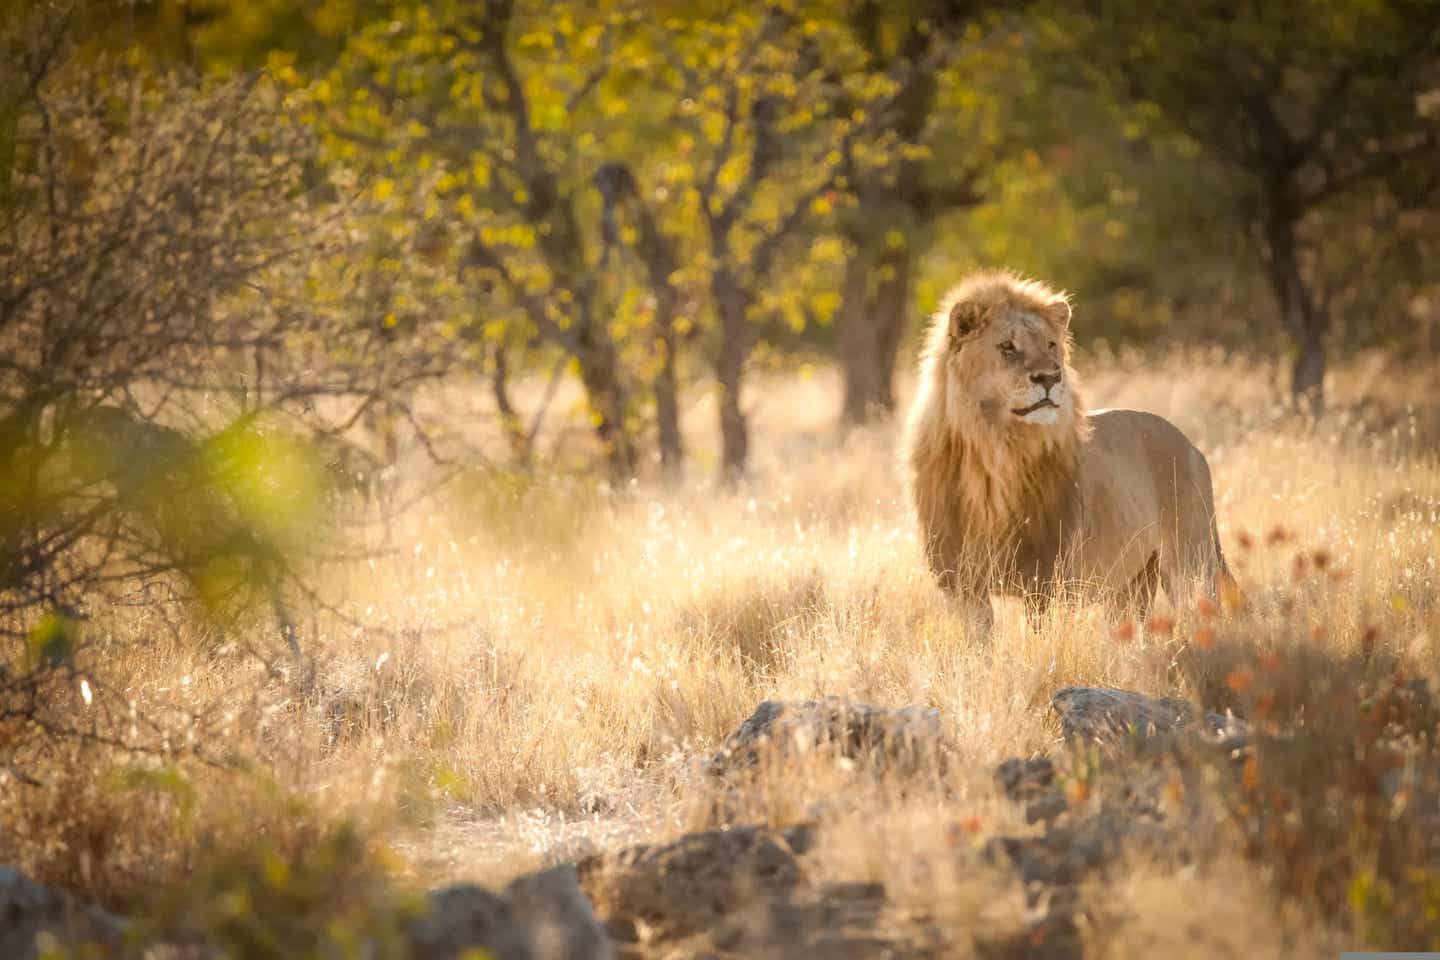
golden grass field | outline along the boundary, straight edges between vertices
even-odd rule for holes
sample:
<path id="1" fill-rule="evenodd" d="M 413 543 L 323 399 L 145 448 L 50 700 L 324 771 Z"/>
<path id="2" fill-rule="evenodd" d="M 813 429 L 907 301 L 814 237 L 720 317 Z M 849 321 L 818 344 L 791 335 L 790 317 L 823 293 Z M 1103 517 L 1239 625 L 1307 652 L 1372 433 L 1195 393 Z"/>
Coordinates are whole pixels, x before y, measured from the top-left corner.
<path id="1" fill-rule="evenodd" d="M 1033 625 L 1014 602 L 1001 603 L 991 644 L 974 643 L 926 571 L 895 468 L 893 426 L 837 433 L 838 378 L 827 368 L 757 374 L 750 387 L 756 455 L 750 479 L 733 491 L 711 483 L 713 409 L 703 396 L 689 409 L 690 477 L 676 490 L 646 482 L 612 493 L 579 476 L 500 481 L 478 470 L 453 478 L 369 537 L 367 558 L 323 567 L 316 584 L 341 612 L 308 617 L 301 638 L 317 659 L 316 692 L 302 699 L 216 636 L 165 630 L 151 606 L 116 611 L 92 668 L 150 715 L 163 716 L 213 754 L 249 756 L 258 772 L 244 775 L 187 762 L 184 789 L 107 791 L 85 745 L 54 749 L 60 774 L 45 788 L 5 783 L 0 817 L 30 837 L 14 851 L 39 875 L 124 903 L 142 885 L 183 875 L 205 841 L 267 835 L 298 849 L 318 822 L 353 816 L 401 873 L 430 886 L 456 878 L 496 884 L 548 861 L 728 822 L 819 822 L 824 841 L 808 863 L 817 878 L 884 881 L 897 917 L 918 911 L 949 932 L 999 930 L 1021 923 L 1026 907 L 1019 883 L 979 854 L 987 836 L 1032 830 L 994 789 L 991 771 L 1005 757 L 1063 753 L 1048 698 L 1065 684 L 1100 684 L 1204 700 L 1227 683 L 1238 698 L 1250 682 L 1203 676 L 1185 665 L 1189 648 L 1233 641 L 1258 658 L 1249 670 L 1282 672 L 1314 653 L 1337 663 L 1363 659 L 1430 678 L 1440 637 L 1440 407 L 1433 399 L 1435 372 L 1366 355 L 1335 371 L 1327 419 L 1310 425 L 1286 414 L 1282 378 L 1273 363 L 1178 351 L 1162 355 L 1078 356 L 1089 405 L 1139 407 L 1172 418 L 1208 456 L 1213 471 L 1222 543 L 1249 603 L 1234 617 L 1180 609 L 1174 626 L 1111 624 L 1098 608 L 1060 607 Z M 1365 869 L 1364 853 L 1292 850 L 1361 834 L 1342 825 L 1260 850 L 1230 818 L 1197 822 L 1187 863 L 1149 852 L 1085 889 L 1087 942 L 1102 956 L 1320 956 L 1354 940 L 1358 920 L 1326 910 L 1302 869 Z M 799 764 L 759 782 L 735 805 L 717 806 L 695 765 L 762 700 L 824 697 L 938 708 L 956 760 L 932 783 L 905 786 L 856 778 L 830 764 Z M 429 405 L 478 446 L 488 442 L 482 389 L 454 383 Z M 413 449 L 402 464 L 397 501 L 442 475 Z M 1313 771 L 1285 782 L 1303 792 Z"/>

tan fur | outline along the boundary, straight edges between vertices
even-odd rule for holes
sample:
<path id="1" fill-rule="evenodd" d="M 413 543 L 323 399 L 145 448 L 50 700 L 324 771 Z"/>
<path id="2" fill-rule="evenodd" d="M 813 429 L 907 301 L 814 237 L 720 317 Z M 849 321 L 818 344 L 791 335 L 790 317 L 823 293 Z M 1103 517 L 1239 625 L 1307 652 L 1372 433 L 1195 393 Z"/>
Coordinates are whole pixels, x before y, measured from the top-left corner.
<path id="1" fill-rule="evenodd" d="M 920 381 L 903 440 L 903 460 L 930 566 L 946 589 L 977 601 L 996 590 L 1047 599 L 1061 583 L 1145 607 L 1162 581 L 1171 596 L 1192 577 L 1200 574 L 1212 596 L 1223 567 L 1214 528 L 1210 476 L 1204 458 L 1175 427 L 1157 416 L 1131 411 L 1085 412 L 1071 364 L 1068 299 L 1043 284 L 1007 273 L 974 274 L 950 292 L 931 321 L 921 361 Z"/>

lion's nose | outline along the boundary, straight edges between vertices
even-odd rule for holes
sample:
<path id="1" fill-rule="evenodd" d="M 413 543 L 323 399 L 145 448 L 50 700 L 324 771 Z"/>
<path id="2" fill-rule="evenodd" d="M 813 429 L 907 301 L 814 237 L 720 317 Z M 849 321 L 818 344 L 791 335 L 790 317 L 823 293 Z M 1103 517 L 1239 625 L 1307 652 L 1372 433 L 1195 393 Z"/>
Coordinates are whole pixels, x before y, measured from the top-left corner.
<path id="1" fill-rule="evenodd" d="M 1043 386 L 1048 391 L 1061 381 L 1061 374 L 1059 370 L 1049 373 L 1033 373 L 1030 377 L 1031 382 Z"/>

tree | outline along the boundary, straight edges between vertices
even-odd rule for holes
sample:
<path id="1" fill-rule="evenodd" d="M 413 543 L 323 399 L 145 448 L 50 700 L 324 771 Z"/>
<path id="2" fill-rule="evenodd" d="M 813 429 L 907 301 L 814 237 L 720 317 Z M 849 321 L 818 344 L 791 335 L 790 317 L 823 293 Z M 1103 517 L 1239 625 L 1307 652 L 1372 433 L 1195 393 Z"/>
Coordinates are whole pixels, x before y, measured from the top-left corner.
<path id="1" fill-rule="evenodd" d="M 1413 200 L 1433 200 L 1440 184 L 1433 161 L 1440 142 L 1440 114 L 1420 96 L 1440 82 L 1440 7 L 1423 0 L 1383 0 L 1365 5 L 1336 0 L 1272 4 L 1215 0 L 1181 6 L 1094 0 L 1085 21 L 1072 23 L 1073 52 L 1089 59 L 1096 73 L 1128 97 L 1153 105 L 1231 171 L 1235 209 L 1255 237 L 1282 322 L 1297 348 L 1291 385 L 1296 400 L 1317 412 L 1321 410 L 1331 312 L 1325 294 L 1326 213 L 1370 189 Z"/>
<path id="2" fill-rule="evenodd" d="M 391 351 L 379 323 L 356 322 L 358 298 L 349 286 L 314 295 L 316 273 L 353 255 L 341 209 L 319 202 L 331 185 L 314 177 L 314 137 L 289 121 L 280 89 L 254 76 L 215 84 L 132 71 L 103 54 L 79 54 L 66 19 L 49 20 L 41 13 L 5 39 L 23 76 L 4 105 L 14 120 L 0 212 L 0 571 L 0 634 L 25 635 L 43 613 L 79 620 L 127 584 L 164 581 L 212 613 L 237 613 L 257 602 L 279 614 L 284 639 L 298 651 L 284 595 L 297 585 L 294 566 L 314 537 L 326 486 L 321 464 L 301 439 L 300 416 L 325 401 L 356 416 L 380 398 L 394 398 L 449 365 L 444 337 L 416 337 L 436 350 Z"/>
<path id="3" fill-rule="evenodd" d="M 869 0 L 849 4 L 847 24 L 865 58 L 865 69 L 888 76 L 894 91 L 874 106 L 879 128 L 895 139 L 895 147 L 878 154 L 890 162 L 875 163 L 873 151 L 862 157 L 853 148 L 845 153 L 845 178 L 856 200 L 841 220 L 848 247 L 837 326 L 844 386 L 842 419 L 856 424 L 894 411 L 893 374 L 900 341 L 910 318 L 913 260 L 927 227 L 948 211 L 978 203 L 974 157 L 945 155 L 942 181 L 937 183 L 926 163 L 942 74 L 960 49 L 963 29 L 980 12 L 963 3 L 936 2 L 905 10 L 903 19 L 886 17 L 885 5 Z"/>
<path id="4" fill-rule="evenodd" d="M 677 240 L 661 230 L 656 213 L 641 192 L 630 166 L 624 162 L 614 161 L 603 165 L 595 174 L 595 184 L 602 197 L 602 234 L 605 245 L 601 255 L 601 268 L 609 266 L 612 254 L 618 256 L 623 244 L 620 215 L 625 212 L 633 223 L 633 248 L 644 269 L 654 302 L 645 306 L 653 317 L 654 342 L 652 379 L 662 475 L 669 480 L 679 479 L 684 459 L 684 448 L 679 417 L 678 347 L 679 343 L 677 329 L 685 298 L 679 284 Z"/>
<path id="5" fill-rule="evenodd" d="M 879 163 L 894 144 L 866 109 L 892 92 L 888 79 L 865 70 L 860 55 L 832 9 L 773 4 L 757 9 L 722 4 L 726 16 L 710 10 L 665 21 L 666 36 L 653 44 L 666 60 L 674 102 L 675 152 L 680 158 L 668 164 L 664 184 L 676 198 L 667 211 L 671 221 L 698 225 L 698 231 L 684 231 L 693 252 L 689 278 L 706 292 L 719 334 L 712 355 L 718 390 L 723 476 L 734 479 L 745 472 L 749 453 L 749 432 L 742 391 L 747 363 L 761 324 L 778 316 L 797 331 L 813 319 L 830 319 L 838 299 L 832 289 L 837 247 L 825 237 L 835 206 L 845 202 L 843 163 L 862 136 Z"/>
<path id="6" fill-rule="evenodd" d="M 334 160 L 360 168 L 371 193 L 394 204 L 382 230 L 412 246 L 420 242 L 468 288 L 473 306 L 466 327 L 502 345 L 538 341 L 556 346 L 572 359 L 586 393 L 594 426 L 614 478 L 631 477 L 637 464 L 636 383 L 626 353 L 646 350 L 636 318 L 619 315 L 635 306 L 606 272 L 608 246 L 599 222 L 595 175 L 607 161 L 606 121 L 628 109 L 614 84 L 624 59 L 616 51 L 634 14 L 616 6 L 534 5 L 492 0 L 478 6 L 396 2 L 354 34 L 333 70 L 309 86 L 314 119 L 327 136 Z"/>

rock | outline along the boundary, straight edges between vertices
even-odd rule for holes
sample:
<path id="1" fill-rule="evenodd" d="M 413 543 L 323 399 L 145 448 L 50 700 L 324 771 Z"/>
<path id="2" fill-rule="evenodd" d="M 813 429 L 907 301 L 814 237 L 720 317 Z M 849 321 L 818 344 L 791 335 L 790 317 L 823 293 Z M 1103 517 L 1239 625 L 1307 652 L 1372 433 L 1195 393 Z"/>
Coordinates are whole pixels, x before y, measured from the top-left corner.
<path id="1" fill-rule="evenodd" d="M 1040 836 L 1000 836 L 991 841 L 987 852 L 992 862 L 1009 861 L 1033 896 L 1039 896 L 1034 887 L 1072 886 L 1078 883 L 1092 870 L 1113 856 L 1118 848 L 1116 834 L 1099 830 L 1087 822 L 1079 827 L 1063 828 L 1053 826 Z"/>
<path id="2" fill-rule="evenodd" d="M 615 954 L 609 938 L 580 887 L 576 867 L 565 865 L 525 876 L 511 883 L 506 892 L 514 917 L 529 930 L 536 956 L 542 960 L 611 960 Z"/>
<path id="3" fill-rule="evenodd" d="M 476 949 L 509 960 L 612 960 L 615 951 L 580 888 L 575 867 L 563 866 L 520 877 L 501 896 L 469 883 L 433 891 L 428 913 L 410 924 L 409 937 L 414 956 L 426 960 L 458 960 Z"/>
<path id="4" fill-rule="evenodd" d="M 1027 824 L 1048 823 L 1065 813 L 1069 807 L 1067 800 L 1058 790 L 1052 790 L 1034 798 L 1025 806 L 1025 816 Z"/>
<path id="5" fill-rule="evenodd" d="M 590 858 L 578 865 L 580 884 L 616 940 L 618 955 L 624 958 L 710 958 L 732 960 L 754 957 L 782 957 L 795 960 L 866 960 L 873 957 L 924 957 L 944 955 L 934 946 L 940 938 L 927 919 L 894 912 L 884 885 L 876 882 L 813 883 L 800 859 L 815 842 L 815 830 L 807 825 L 783 829 L 749 826 L 691 834 L 665 844 L 642 846 Z"/>
<path id="6" fill-rule="evenodd" d="M 1243 720 L 1228 712 L 1224 714 L 1207 713 L 1203 719 L 1199 733 L 1201 740 L 1225 752 L 1231 752 L 1244 749 L 1253 742 L 1253 734 L 1248 724 Z"/>
<path id="7" fill-rule="evenodd" d="M 1169 732 L 1189 723 L 1193 715 L 1189 702 L 1175 698 L 1154 698 L 1132 691 L 1100 687 L 1065 687 L 1052 696 L 1052 707 L 1059 716 L 1064 738 L 1095 742 L 1113 742 L 1132 736 L 1146 737 Z"/>
<path id="8" fill-rule="evenodd" d="M 529 932 L 519 921 L 507 900 L 475 885 L 464 884 L 446 888 L 430 894 L 430 911 L 410 924 L 409 937 L 414 956 L 426 960 L 459 960 L 473 950 L 482 949 L 507 960 L 533 960 L 537 958 Z"/>
<path id="9" fill-rule="evenodd" d="M 1207 713 L 1198 718 L 1190 702 L 1176 698 L 1154 698 L 1134 691 L 1102 687 L 1065 687 L 1052 696 L 1052 707 L 1059 716 L 1063 737 L 1092 743 L 1116 744 L 1135 738 L 1144 739 L 1181 731 L 1193 733 L 1199 741 L 1226 751 L 1242 749 L 1250 743 L 1252 736 L 1249 726 L 1241 719 L 1230 714 Z"/>
<path id="10" fill-rule="evenodd" d="M 1000 939 L 976 941 L 976 956 L 982 960 L 1081 960 L 1084 955 L 1081 932 L 1072 914 L 1057 911 L 1048 912 L 1018 933 Z"/>
<path id="11" fill-rule="evenodd" d="M 1049 790 L 1054 781 L 1055 769 L 1051 760 L 1043 758 L 1011 758 L 998 765 L 995 772 L 995 777 L 1008 799 L 1014 802 L 1023 802 Z"/>
<path id="12" fill-rule="evenodd" d="M 711 775 L 725 776 L 754 767 L 762 756 L 800 756 L 820 748 L 833 749 L 839 757 L 873 763 L 879 769 L 912 771 L 938 762 L 943 744 L 938 710 L 917 707 L 887 708 L 852 702 L 841 698 L 829 697 L 822 700 L 798 702 L 764 701 L 723 743 L 707 764 Z"/>
<path id="13" fill-rule="evenodd" d="M 0 867 L 0 956 L 10 960 L 30 960 L 38 956 L 37 937 L 43 933 L 52 934 L 59 943 L 94 943 L 115 948 L 123 932 L 123 924 L 120 919 L 99 908 L 83 904 L 67 894 L 34 882 L 12 867 Z"/>
<path id="14" fill-rule="evenodd" d="M 803 877 L 797 857 L 810 848 L 814 831 L 806 825 L 779 830 L 762 827 L 748 827 L 689 834 L 669 844 L 637 846 L 587 858 L 578 865 L 579 883 L 617 941 L 633 943 L 641 939 L 670 941 L 715 928 L 754 906 L 764 909 L 773 901 L 786 899 Z"/>
<path id="15" fill-rule="evenodd" d="M 1007 798 L 1013 802 L 1025 805 L 1027 823 L 1048 822 L 1058 817 L 1068 809 L 1068 803 L 1055 783 L 1055 769 L 1051 760 L 1043 758 L 1011 758 L 998 765 L 995 771 L 995 779 Z"/>

